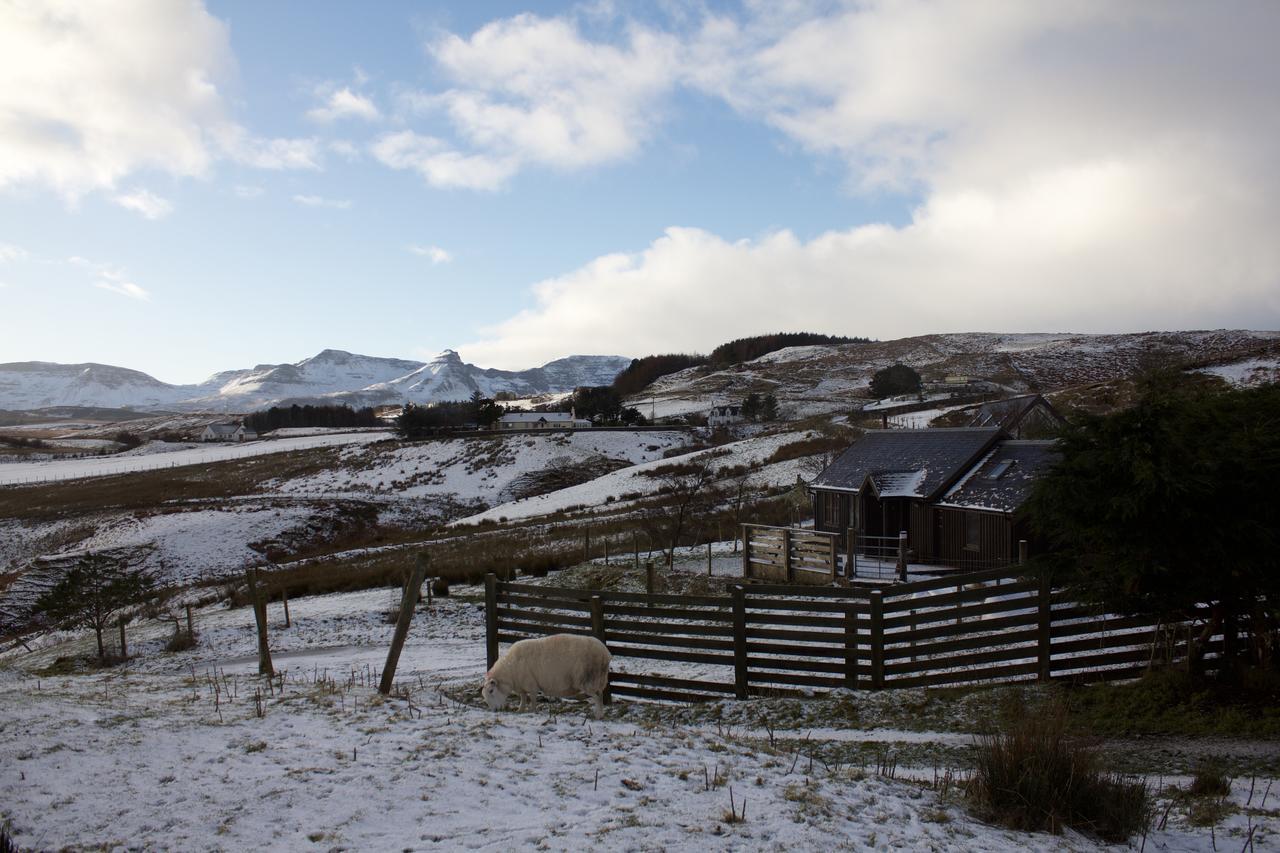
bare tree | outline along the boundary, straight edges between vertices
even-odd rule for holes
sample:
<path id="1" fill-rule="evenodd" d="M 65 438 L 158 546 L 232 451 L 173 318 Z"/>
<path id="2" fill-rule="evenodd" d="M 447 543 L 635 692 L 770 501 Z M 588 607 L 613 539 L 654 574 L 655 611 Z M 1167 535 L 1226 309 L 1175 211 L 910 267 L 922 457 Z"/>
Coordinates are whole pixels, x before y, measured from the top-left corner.
<path id="1" fill-rule="evenodd" d="M 665 549 L 668 568 L 673 564 L 675 550 L 686 525 L 694 514 L 708 503 L 712 491 L 716 468 L 714 458 L 707 452 L 687 461 L 677 462 L 651 470 L 648 474 L 660 482 L 659 495 L 667 498 L 656 505 L 654 520 L 658 523 L 667 543 Z"/>

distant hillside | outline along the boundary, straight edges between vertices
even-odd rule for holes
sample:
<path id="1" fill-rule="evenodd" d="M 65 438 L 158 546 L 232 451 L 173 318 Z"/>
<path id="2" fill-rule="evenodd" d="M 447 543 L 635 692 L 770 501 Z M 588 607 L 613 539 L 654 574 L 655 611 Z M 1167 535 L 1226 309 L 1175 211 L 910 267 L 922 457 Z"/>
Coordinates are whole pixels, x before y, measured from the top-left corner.
<path id="1" fill-rule="evenodd" d="M 1256 355 L 1274 354 L 1280 344 L 1280 332 L 1219 330 L 1100 335 L 1031 333 L 1027 334 L 973 333 L 931 335 L 888 341 L 790 347 L 765 354 L 754 360 L 715 370 L 706 365 L 665 375 L 629 402 L 660 417 L 707 410 L 711 405 L 739 402 L 750 392 L 775 394 L 787 418 L 849 411 L 869 401 L 865 395 L 873 372 L 899 362 L 914 367 L 927 383 L 957 376 L 988 380 L 1012 392 L 1048 392 L 1128 377 L 1158 363 L 1205 370 L 1206 366 L 1236 364 Z"/>
<path id="2" fill-rule="evenodd" d="M 777 333 L 737 339 L 716 347 L 711 353 L 707 360 L 711 367 L 718 369 L 754 360 L 770 353 L 791 347 L 817 345 L 833 345 L 870 342 L 868 338 L 845 337 L 803 332 L 797 333 Z"/>
<path id="3" fill-rule="evenodd" d="M 833 345 L 866 342 L 866 338 L 844 337 L 805 332 L 769 334 L 737 339 L 716 347 L 709 356 L 698 354 L 662 354 L 636 359 L 614 379 L 612 388 L 625 396 L 639 393 L 661 377 L 691 368 L 707 365 L 714 369 L 720 369 L 759 358 L 770 353 L 790 347 L 809 345 Z"/>

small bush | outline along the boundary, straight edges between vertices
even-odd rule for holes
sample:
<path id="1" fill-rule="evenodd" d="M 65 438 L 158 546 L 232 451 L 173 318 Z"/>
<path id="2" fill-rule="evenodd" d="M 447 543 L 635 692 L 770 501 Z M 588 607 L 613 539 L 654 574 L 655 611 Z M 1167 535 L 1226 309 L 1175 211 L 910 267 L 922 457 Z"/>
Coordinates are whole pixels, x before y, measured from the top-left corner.
<path id="1" fill-rule="evenodd" d="M 1066 735 L 1065 710 L 1055 703 L 1026 714 L 1002 731 L 979 737 L 975 771 L 967 791 L 975 811 L 981 818 L 1018 830 L 1061 832 L 1066 826 L 1111 843 L 1121 843 L 1150 826 L 1152 802 L 1146 785 L 1102 770 L 1096 752 Z"/>
<path id="2" fill-rule="evenodd" d="M 192 633 L 180 627 L 175 627 L 174 631 L 167 642 L 165 648 L 165 652 L 178 652 L 190 650 L 196 646 L 196 636 Z"/>
<path id="3" fill-rule="evenodd" d="M 1230 782 L 1221 763 L 1215 760 L 1210 759 L 1201 764 L 1196 770 L 1192 781 L 1187 789 L 1187 793 L 1195 797 L 1224 797 L 1230 794 L 1231 789 Z"/>

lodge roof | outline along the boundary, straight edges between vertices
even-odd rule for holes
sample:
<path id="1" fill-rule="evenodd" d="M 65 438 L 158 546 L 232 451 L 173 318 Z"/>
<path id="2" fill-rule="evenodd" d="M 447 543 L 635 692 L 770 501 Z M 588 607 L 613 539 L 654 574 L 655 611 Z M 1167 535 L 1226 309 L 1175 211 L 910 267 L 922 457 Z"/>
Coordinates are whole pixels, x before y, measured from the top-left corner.
<path id="1" fill-rule="evenodd" d="M 881 497 L 911 497 L 934 498 L 971 468 L 1004 434 L 998 427 L 980 428 L 965 427 L 912 430 L 869 430 L 816 478 L 812 487 L 858 491 L 870 480 L 871 486 Z"/>
<path id="2" fill-rule="evenodd" d="M 1061 456 L 1053 441 L 1008 440 L 997 443 L 974 468 L 946 492 L 937 505 L 979 510 L 1011 512 L 1022 506 L 1030 496 L 1035 480 L 1050 468 Z"/>

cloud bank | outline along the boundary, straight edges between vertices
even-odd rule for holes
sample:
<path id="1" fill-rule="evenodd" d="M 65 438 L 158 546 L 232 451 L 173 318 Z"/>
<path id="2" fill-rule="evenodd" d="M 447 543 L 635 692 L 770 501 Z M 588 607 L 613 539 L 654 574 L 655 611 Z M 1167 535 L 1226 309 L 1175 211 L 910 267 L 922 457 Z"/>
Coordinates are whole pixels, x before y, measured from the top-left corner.
<path id="1" fill-rule="evenodd" d="M 766 123 L 799 148 L 842 162 L 850 192 L 893 192 L 920 199 L 906 226 L 856 225 L 803 242 L 786 230 L 736 241 L 694 228 L 672 227 L 640 251 L 611 254 L 535 286 L 536 306 L 489 329 L 463 351 L 469 360 L 499 366 L 537 363 L 567 351 L 645 353 L 706 348 L 741 335 L 796 328 L 886 337 L 938 331 L 1002 329 L 1114 331 L 1149 328 L 1280 325 L 1280 157 L 1274 144 L 1280 125 L 1280 105 L 1272 91 L 1280 60 L 1268 41 L 1280 28 L 1280 6 L 1261 2 L 1235 5 L 1231 16 L 1201 4 L 889 2 L 864 4 L 799 20 L 754 8 L 743 16 L 705 16 L 672 49 L 658 37 L 629 41 L 678 60 L 662 81 L 723 99 L 744 117 Z M 482 91 L 498 91 L 495 74 L 510 88 L 541 79 L 542 54 L 508 49 L 529 67 L 494 65 L 473 72 Z M 601 151 L 633 151 L 648 132 L 642 127 L 628 138 Z M 520 29 L 537 44 L 529 19 L 517 17 L 498 32 Z M 464 54 L 487 40 L 448 43 Z M 464 135 L 484 147 L 487 137 L 465 129 Z"/>
<path id="2" fill-rule="evenodd" d="M 209 14 L 198 0 L 141 0 L 83 3 L 72 0 L 14 0 L 0 4 L 0 188 L 27 186 L 51 189 L 72 202 L 89 192 L 113 189 L 129 175 L 148 168 L 183 177 L 206 175 L 215 159 L 224 158 L 261 168 L 314 168 L 318 166 L 315 140 L 257 138 L 230 117 L 218 85 L 235 72 L 226 26 Z M 122 203 L 144 214 L 156 205 Z"/>

